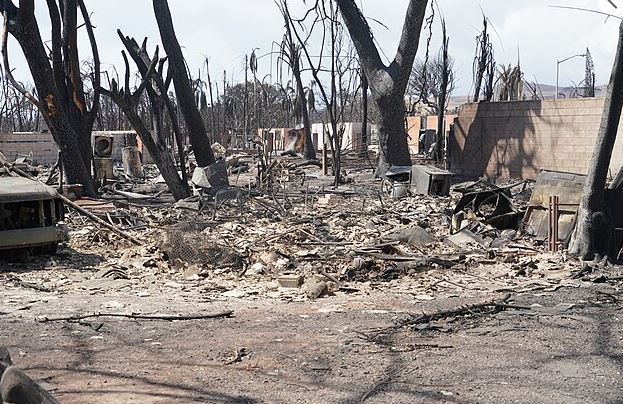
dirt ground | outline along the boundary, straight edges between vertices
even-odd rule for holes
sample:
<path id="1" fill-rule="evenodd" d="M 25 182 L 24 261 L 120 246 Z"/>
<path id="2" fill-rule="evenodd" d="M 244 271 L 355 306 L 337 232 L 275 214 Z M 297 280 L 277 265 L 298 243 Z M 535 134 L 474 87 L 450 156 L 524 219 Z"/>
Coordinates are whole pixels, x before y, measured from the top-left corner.
<path id="1" fill-rule="evenodd" d="M 91 270 L 78 268 L 36 269 L 37 264 L 4 264 L 0 335 L 16 363 L 64 403 L 163 403 L 168 402 L 285 403 L 345 403 L 356 402 L 385 403 L 440 402 L 460 403 L 501 402 L 558 403 L 623 402 L 623 353 L 620 312 L 616 285 L 571 281 L 544 282 L 527 279 L 514 286 L 511 304 L 533 310 L 509 309 L 499 312 L 458 316 L 417 329 L 399 327 L 383 334 L 383 338 L 369 341 L 374 329 L 390 326 L 412 315 L 500 298 L 507 291 L 504 281 L 473 283 L 473 275 L 439 268 L 383 284 L 361 283 L 353 293 L 338 292 L 314 301 L 293 299 L 266 279 L 251 279 L 238 288 L 252 290 L 235 296 L 191 282 L 176 284 L 165 278 L 145 281 L 93 281 Z M 91 312 L 158 313 L 210 313 L 233 309 L 234 315 L 228 318 L 182 321 L 137 320 L 102 317 L 76 322 L 42 322 L 37 319 Z M 448 279 L 431 295 L 422 295 L 417 289 L 429 279 Z M 251 292 L 259 284 L 276 293 L 271 294 Z M 49 264 L 45 258 L 39 258 L 41 268 Z"/>

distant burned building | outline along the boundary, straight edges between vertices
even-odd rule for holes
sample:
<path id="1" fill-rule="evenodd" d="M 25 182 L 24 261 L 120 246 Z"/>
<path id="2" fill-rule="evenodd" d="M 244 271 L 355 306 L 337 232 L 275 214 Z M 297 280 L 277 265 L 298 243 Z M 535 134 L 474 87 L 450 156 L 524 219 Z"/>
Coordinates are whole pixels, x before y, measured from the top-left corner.
<path id="1" fill-rule="evenodd" d="M 47 132 L 15 132 L 13 133 L 0 133 L 0 148 L 8 159 L 13 160 L 19 155 L 31 155 L 34 164 L 51 165 L 55 163 L 58 157 L 58 148 L 52 137 L 51 133 Z M 92 135 L 92 141 L 95 142 L 96 137 L 112 137 L 112 147 L 109 153 L 110 157 L 116 162 L 122 162 L 122 150 L 127 144 L 128 133 L 136 136 L 135 131 L 94 131 Z M 151 158 L 145 152 L 142 160 L 146 163 L 151 163 Z M 139 139 L 139 149 L 143 149 Z"/>

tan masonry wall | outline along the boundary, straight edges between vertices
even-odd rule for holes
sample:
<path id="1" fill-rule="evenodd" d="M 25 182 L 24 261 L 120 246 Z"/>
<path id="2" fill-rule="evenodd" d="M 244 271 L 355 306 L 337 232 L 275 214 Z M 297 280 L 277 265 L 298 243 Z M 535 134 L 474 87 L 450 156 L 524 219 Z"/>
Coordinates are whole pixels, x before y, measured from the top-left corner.
<path id="1" fill-rule="evenodd" d="M 26 132 L 16 132 L 14 133 L 0 133 L 0 150 L 5 154 L 8 159 L 12 161 L 16 158 L 18 154 L 23 155 L 27 155 L 32 152 L 33 159 L 37 164 L 48 165 L 56 163 L 58 155 L 58 149 L 50 133 Z"/>
<path id="2" fill-rule="evenodd" d="M 23 155 L 27 155 L 32 152 L 34 164 L 47 165 L 51 165 L 56 162 L 58 155 L 58 148 L 50 132 L 16 132 L 14 133 L 0 133 L 0 149 L 6 156 L 9 160 L 13 161 L 18 154 Z M 122 153 L 121 151 L 125 144 L 124 135 L 127 132 L 94 132 L 95 134 L 104 133 L 109 133 L 113 134 L 113 148 L 112 157 L 115 162 L 121 162 L 122 158 Z"/>
<path id="3" fill-rule="evenodd" d="M 449 165 L 451 170 L 460 175 L 493 178 L 514 178 L 535 179 L 541 169 L 555 170 L 583 174 L 587 173 L 600 123 L 604 100 L 600 98 L 583 99 L 502 102 L 488 103 L 471 103 L 463 105 L 455 121 L 454 132 L 449 141 Z M 620 127 L 617 143 L 613 151 L 613 158 L 610 168 L 613 176 L 623 164 L 623 132 Z"/>

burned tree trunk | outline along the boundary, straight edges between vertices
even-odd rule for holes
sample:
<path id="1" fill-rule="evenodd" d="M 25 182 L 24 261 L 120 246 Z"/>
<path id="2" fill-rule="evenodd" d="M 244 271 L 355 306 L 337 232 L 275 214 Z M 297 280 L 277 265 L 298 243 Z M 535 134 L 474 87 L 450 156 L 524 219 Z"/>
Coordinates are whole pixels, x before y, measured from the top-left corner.
<path id="1" fill-rule="evenodd" d="M 63 28 L 62 39 L 62 47 L 65 58 L 63 59 L 65 75 L 65 86 L 57 85 L 60 89 L 67 88 L 65 101 L 69 121 L 78 136 L 79 149 L 86 166 L 90 166 L 93 155 L 91 143 L 91 132 L 95 115 L 87 112 L 85 92 L 81 76 L 80 61 L 78 54 L 78 6 L 76 0 L 64 0 L 61 8 Z M 99 103 L 99 83 L 94 81 L 99 79 L 99 71 L 93 73 L 95 102 Z M 96 48 L 93 48 L 93 55 L 96 60 L 95 67 L 99 69 L 99 56 Z M 86 25 L 90 36 L 92 34 L 92 28 L 88 19 Z"/>
<path id="2" fill-rule="evenodd" d="M 480 54 L 476 56 L 475 66 L 476 66 L 475 74 L 473 102 L 478 102 L 482 86 L 484 75 L 487 70 L 489 58 L 489 50 L 488 21 L 485 15 L 483 17 L 483 30 L 480 37 L 476 40 L 478 41 L 477 50 Z"/>
<path id="3" fill-rule="evenodd" d="M 610 237 L 603 238 L 607 234 L 611 218 L 604 203 L 606 181 L 620 121 L 623 104 L 623 21 L 619 29 L 619 40 L 614 64 L 605 100 L 599 132 L 580 204 L 575 232 L 569 251 L 586 259 L 591 259 L 594 253 L 607 254 L 610 248 L 608 244 L 612 241 Z"/>
<path id="4" fill-rule="evenodd" d="M 424 0 L 410 0 L 405 19 L 397 54 L 388 67 L 382 61 L 375 43 L 370 29 L 363 15 L 354 0 L 336 0 L 338 6 L 359 56 L 365 74 L 369 81 L 373 101 L 377 106 L 381 115 L 381 120 L 379 130 L 379 166 L 376 174 L 383 175 L 391 165 L 411 165 L 411 161 L 404 122 L 404 96 L 419 44 L 419 39 L 428 2 Z"/>
<path id="5" fill-rule="evenodd" d="M 95 61 L 93 84 L 98 87 L 99 73 L 99 62 L 96 45 L 88 15 L 81 0 L 60 0 L 64 13 L 62 21 L 56 2 L 52 0 L 47 0 L 52 30 L 51 48 L 52 64 L 50 64 L 48 54 L 43 43 L 34 11 L 34 1 L 20 1 L 20 8 L 16 7 L 11 0 L 1 0 L 0 8 L 5 20 L 5 32 L 3 38 L 3 60 L 6 74 L 16 87 L 20 85 L 12 79 L 10 71 L 6 36 L 10 32 L 20 45 L 32 75 L 37 93 L 37 98 L 29 94 L 28 99 L 37 106 L 46 122 L 53 137 L 63 154 L 63 161 L 69 182 L 82 184 L 84 195 L 95 196 L 96 192 L 90 170 L 91 142 L 90 135 L 99 104 L 99 92 L 94 90 L 94 98 L 90 111 L 84 101 L 84 93 L 79 72 L 76 76 L 76 67 L 79 63 L 77 50 L 74 39 L 78 4 L 85 20 Z M 24 89 L 19 90 L 26 94 Z"/>
<path id="6" fill-rule="evenodd" d="M 187 127 L 190 140 L 194 151 L 198 166 L 202 167 L 206 167 L 214 163 L 215 159 L 203 120 L 196 104 L 194 94 L 191 85 L 183 55 L 177 38 L 175 32 L 170 11 L 167 0 L 153 0 L 153 6 L 160 33 L 163 46 L 169 58 L 169 63 L 173 76 L 173 81 L 178 102 Z"/>
<path id="7" fill-rule="evenodd" d="M 213 91 L 211 78 L 208 58 L 206 58 L 207 83 L 208 84 L 210 100 L 210 109 L 211 129 L 212 135 L 217 138 L 217 133 L 219 133 L 218 128 L 216 123 L 218 120 L 218 115 L 215 119 L 215 107 L 213 95 Z M 222 138 L 217 140 L 221 143 L 223 142 Z"/>
<path id="8" fill-rule="evenodd" d="M 301 120 L 304 127 L 304 142 L 303 155 L 306 160 L 316 160 L 315 146 L 313 142 L 311 131 L 311 122 L 309 118 L 309 110 L 310 110 L 305 93 L 301 75 L 301 52 L 295 41 L 291 26 L 292 20 L 284 2 L 282 10 L 282 14 L 284 19 L 286 31 L 283 44 L 283 56 L 287 62 L 291 70 L 295 80 L 299 109 L 297 119 Z"/>
<path id="9" fill-rule="evenodd" d="M 175 199 L 178 200 L 190 196 L 190 191 L 187 182 L 183 181 L 178 174 L 176 166 L 171 154 L 167 149 L 164 143 L 155 141 L 137 111 L 137 106 L 140 98 L 146 86 L 151 86 L 150 82 L 150 78 L 154 71 L 157 60 L 157 50 L 151 65 L 145 73 L 143 81 L 140 87 L 132 94 L 129 87 L 129 64 L 125 52 L 122 52 L 126 68 L 125 81 L 125 86 L 120 88 L 114 79 L 112 80 L 109 90 L 105 89 L 101 89 L 102 93 L 107 96 L 116 103 L 123 112 L 133 128 L 137 133 L 146 148 L 152 157 Z"/>
<path id="10" fill-rule="evenodd" d="M 309 116 L 309 108 L 303 86 L 301 76 L 298 60 L 292 70 L 295 77 L 301 112 L 301 116 L 304 128 L 304 138 L 303 155 L 305 160 L 316 160 L 315 144 L 314 146 L 313 141 L 311 131 L 311 122 Z"/>
<path id="11" fill-rule="evenodd" d="M 442 37 L 443 41 L 442 48 L 442 61 L 441 84 L 438 102 L 438 120 L 435 159 L 437 163 L 443 161 L 445 155 L 444 151 L 447 146 L 445 143 L 445 113 L 448 95 L 448 89 L 451 71 L 449 61 L 449 55 L 448 51 L 449 45 L 449 38 L 447 37 L 445 21 L 442 20 Z"/>
<path id="12" fill-rule="evenodd" d="M 182 170 L 182 179 L 184 183 L 188 182 L 186 171 L 186 158 L 184 150 L 182 134 L 177 115 L 174 105 L 168 94 L 168 90 L 170 85 L 171 75 L 167 71 L 166 80 L 164 78 L 164 67 L 165 59 L 158 61 L 158 48 L 152 61 L 147 52 L 147 37 L 140 48 L 138 44 L 134 39 L 123 35 L 121 31 L 117 30 L 118 35 L 133 60 L 137 66 L 143 80 L 145 81 L 147 93 L 151 104 L 152 119 L 156 133 L 156 138 L 160 149 L 166 149 L 166 143 L 164 139 L 164 118 L 165 108 L 169 115 L 171 122 L 177 146 L 180 163 Z M 149 71 L 150 66 L 158 62 L 158 69 L 150 74 Z"/>
<path id="13" fill-rule="evenodd" d="M 166 183 L 171 193 L 176 200 L 184 199 L 190 196 L 190 191 L 188 185 L 180 177 L 177 171 L 177 168 L 169 150 L 160 142 L 155 142 L 150 132 L 134 109 L 122 107 L 122 108 L 131 125 L 140 137 L 143 144 L 152 157 L 158 169 Z"/>
<path id="14" fill-rule="evenodd" d="M 380 119 L 378 129 L 379 153 L 379 160 L 377 174 L 382 176 L 391 165 L 403 166 L 407 166 L 412 164 L 405 131 L 404 104 L 403 95 L 395 93 L 381 95 L 377 94 L 373 94 L 373 101 L 376 104 L 380 114 Z"/>
<path id="15" fill-rule="evenodd" d="M 367 78 L 364 73 L 362 68 L 360 72 L 361 79 L 362 95 L 362 120 L 361 143 L 361 149 L 359 153 L 360 156 L 368 156 L 368 142 L 369 142 L 367 130 L 368 126 L 368 93 L 369 87 Z"/>

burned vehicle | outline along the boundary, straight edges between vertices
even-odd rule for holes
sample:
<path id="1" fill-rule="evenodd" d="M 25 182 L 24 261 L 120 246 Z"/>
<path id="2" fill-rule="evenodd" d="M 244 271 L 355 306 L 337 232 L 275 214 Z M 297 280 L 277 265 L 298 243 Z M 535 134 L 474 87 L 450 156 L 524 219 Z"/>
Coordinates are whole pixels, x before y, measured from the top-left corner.
<path id="1" fill-rule="evenodd" d="M 0 254 L 5 255 L 18 252 L 22 254 L 37 253 L 51 254 L 55 253 L 59 243 L 66 240 L 67 232 L 61 222 L 64 216 L 64 205 L 59 195 L 55 189 L 36 181 L 5 173 L 0 176 Z"/>

